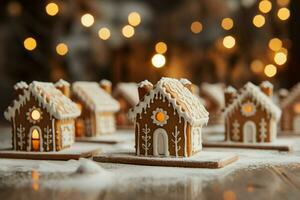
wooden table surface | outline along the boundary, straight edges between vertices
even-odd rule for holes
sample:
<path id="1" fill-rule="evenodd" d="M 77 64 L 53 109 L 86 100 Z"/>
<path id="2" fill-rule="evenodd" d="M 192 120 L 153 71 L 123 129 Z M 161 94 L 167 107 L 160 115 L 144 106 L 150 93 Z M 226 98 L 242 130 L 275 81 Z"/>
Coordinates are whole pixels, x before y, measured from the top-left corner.
<path id="1" fill-rule="evenodd" d="M 103 163 L 98 163 L 95 165 L 99 166 L 100 172 L 93 172 L 79 173 L 75 170 L 81 165 L 82 161 L 43 161 L 0 159 L 0 199 L 75 199 L 150 199 L 223 199 L 230 200 L 241 199 L 245 200 L 250 199 L 300 199 L 300 137 L 295 136 L 289 137 L 287 136 L 283 138 L 294 142 L 294 151 L 289 153 L 283 152 L 258 150 L 210 148 L 203 149 L 207 151 L 223 151 L 234 152 L 240 155 L 240 160 L 222 169 L 190 169 L 128 165 Z M 126 149 L 132 149 L 133 141 L 130 140 L 126 143 L 116 145 L 98 144 L 104 151 L 109 152 Z M 8 139 L 7 129 L 2 129 L 0 136 L 0 148 L 9 144 Z"/>

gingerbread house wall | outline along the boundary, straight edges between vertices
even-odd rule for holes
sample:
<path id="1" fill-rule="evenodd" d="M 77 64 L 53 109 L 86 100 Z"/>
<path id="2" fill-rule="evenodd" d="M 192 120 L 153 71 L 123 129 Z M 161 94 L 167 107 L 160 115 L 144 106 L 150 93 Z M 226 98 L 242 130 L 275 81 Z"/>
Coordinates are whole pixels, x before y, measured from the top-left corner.
<path id="1" fill-rule="evenodd" d="M 295 128 L 294 125 L 298 119 L 295 118 L 299 118 L 300 120 L 300 113 L 296 113 L 295 110 L 294 106 L 299 103 L 300 103 L 300 96 L 297 97 L 299 98 L 297 98 L 287 106 L 286 107 L 282 109 L 282 114 L 280 123 L 281 129 L 281 130 L 288 131 L 294 131 Z"/>
<path id="2" fill-rule="evenodd" d="M 128 118 L 128 112 L 129 110 L 132 106 L 123 96 L 119 94 L 114 98 L 119 102 L 120 106 L 120 110 L 116 113 L 116 122 L 118 126 L 133 126 L 133 124 Z"/>
<path id="3" fill-rule="evenodd" d="M 56 149 L 57 151 L 70 147 L 75 141 L 75 120 L 73 119 L 66 119 L 64 120 L 56 120 L 56 125 L 55 123 L 56 129 Z"/>
<path id="4" fill-rule="evenodd" d="M 137 114 L 136 119 L 135 129 L 136 145 L 136 151 L 137 155 L 142 155 L 146 156 L 149 155 L 153 155 L 153 139 L 155 130 L 157 130 L 161 128 L 165 130 L 167 134 L 168 138 L 168 150 L 170 156 L 183 156 L 188 155 L 186 156 L 192 155 L 191 148 L 187 148 L 186 153 L 185 152 L 185 147 L 190 145 L 190 125 L 182 119 L 181 119 L 179 124 L 179 117 L 177 111 L 173 109 L 172 104 L 168 105 L 167 101 L 163 102 L 162 100 L 158 99 L 154 99 L 153 103 L 151 103 L 149 107 L 147 107 L 146 113 L 144 112 L 141 113 L 141 119 L 139 114 Z M 166 111 L 169 118 L 166 124 L 162 126 L 156 125 L 151 117 L 153 113 L 157 108 L 161 108 Z M 176 147 L 174 141 L 175 137 L 171 134 L 175 132 L 175 127 L 179 133 L 176 140 L 181 140 L 177 144 L 177 153 L 175 149 Z M 148 151 L 145 150 L 146 140 L 146 129 L 150 130 L 147 134 L 148 138 L 147 143 L 148 147 Z M 186 136 L 187 136 L 185 139 L 184 131 L 185 127 L 187 131 Z"/>
<path id="5" fill-rule="evenodd" d="M 242 114 L 241 110 L 241 106 L 240 105 L 234 110 L 235 111 L 227 116 L 226 115 L 225 124 L 226 131 L 225 136 L 225 140 L 229 140 L 237 142 L 243 142 L 244 140 L 243 130 L 245 123 L 249 122 L 253 122 L 255 124 L 256 130 L 256 134 L 255 138 L 256 142 L 269 142 L 276 138 L 276 127 L 271 130 L 271 122 L 273 126 L 275 122 L 274 119 L 271 119 L 267 112 L 259 105 L 256 105 L 256 113 L 252 116 L 247 117 Z M 253 102 L 255 105 L 255 101 L 254 103 L 251 98 L 246 98 L 242 101 L 241 105 L 246 102 Z M 264 134 L 265 135 L 263 140 L 262 138 Z M 270 134 L 272 133 L 273 135 Z"/>
<path id="6" fill-rule="evenodd" d="M 111 134 L 116 130 L 115 121 L 115 116 L 113 112 L 96 112 L 94 116 L 96 116 L 92 119 L 95 120 L 95 124 L 94 122 L 95 128 L 95 136 L 103 135 L 107 134 Z"/>
<path id="7" fill-rule="evenodd" d="M 49 113 L 46 110 L 39 106 L 39 104 L 31 94 L 30 100 L 26 102 L 23 106 L 21 106 L 19 111 L 17 110 L 15 114 L 15 117 L 12 122 L 12 127 L 13 133 L 12 139 L 13 149 L 21 151 L 33 151 L 32 147 L 31 132 L 33 128 L 38 128 L 40 135 L 39 134 L 40 141 L 40 147 L 39 151 L 52 151 L 55 149 L 52 147 L 56 146 L 57 149 L 60 149 L 59 142 L 55 141 L 60 139 L 56 136 L 55 123 L 56 119 L 50 117 Z M 29 110 L 33 108 L 33 107 L 41 109 L 42 117 L 39 122 L 34 123 L 30 120 L 28 120 L 29 116 Z M 56 140 L 52 140 L 55 138 Z"/>

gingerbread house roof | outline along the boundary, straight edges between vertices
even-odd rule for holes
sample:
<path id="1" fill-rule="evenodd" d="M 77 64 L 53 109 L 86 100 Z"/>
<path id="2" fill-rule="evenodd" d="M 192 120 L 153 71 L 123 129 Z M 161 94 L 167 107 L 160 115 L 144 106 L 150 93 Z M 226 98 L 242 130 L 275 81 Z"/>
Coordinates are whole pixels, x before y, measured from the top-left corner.
<path id="1" fill-rule="evenodd" d="M 121 83 L 117 84 L 116 88 L 114 92 L 115 95 L 121 95 L 133 106 L 135 106 L 139 101 L 138 89 L 137 84 L 132 82 L 133 83 Z"/>
<path id="2" fill-rule="evenodd" d="M 109 94 L 99 86 L 99 84 L 95 82 L 87 82 L 79 81 L 72 84 L 72 90 L 75 95 L 83 102 L 84 102 L 87 107 L 92 110 L 96 112 L 114 112 L 118 111 L 120 107 L 118 102 Z"/>
<path id="3" fill-rule="evenodd" d="M 256 104 L 261 106 L 269 115 L 277 120 L 279 119 L 281 115 L 281 111 L 272 100 L 272 99 L 263 93 L 260 89 L 260 88 L 250 82 L 248 82 L 239 92 L 236 97 L 232 102 L 232 103 L 225 108 L 224 113 L 225 116 L 230 115 L 239 107 L 244 99 L 244 98 L 251 97 Z"/>
<path id="4" fill-rule="evenodd" d="M 219 108 L 223 108 L 225 105 L 224 92 L 222 84 L 217 84 L 219 83 L 213 84 L 208 83 L 204 83 L 201 85 L 200 94 L 202 93 L 206 95 L 212 99 L 218 106 L 219 104 Z"/>
<path id="5" fill-rule="evenodd" d="M 18 99 L 14 100 L 12 105 L 8 107 L 4 114 L 5 118 L 9 121 L 14 118 L 17 110 L 19 111 L 21 107 L 33 97 L 37 101 L 40 106 L 47 110 L 50 115 L 57 119 L 65 119 L 78 117 L 80 115 L 80 111 L 75 103 L 73 102 L 67 97 L 51 83 L 45 82 L 41 82 L 33 81 L 28 87 L 28 89 L 24 88 L 24 94 L 18 96 Z"/>
<path id="6" fill-rule="evenodd" d="M 300 83 L 297 84 L 292 88 L 290 93 L 288 93 L 288 95 L 283 99 L 281 103 L 281 107 L 284 108 L 294 101 L 295 100 L 300 96 Z"/>
<path id="7" fill-rule="evenodd" d="M 142 101 L 129 111 L 129 117 L 134 121 L 137 115 L 142 113 L 147 111 L 146 110 L 153 102 L 153 100 L 158 98 L 163 100 L 163 101 L 167 100 L 173 107 L 177 112 L 180 117 L 179 120 L 184 119 L 188 122 L 193 125 L 198 125 L 209 122 L 208 121 L 209 114 L 204 107 L 196 97 L 196 96 L 191 93 L 179 80 L 171 78 L 161 78 L 154 87 L 154 88 L 147 93 L 144 97 Z"/>

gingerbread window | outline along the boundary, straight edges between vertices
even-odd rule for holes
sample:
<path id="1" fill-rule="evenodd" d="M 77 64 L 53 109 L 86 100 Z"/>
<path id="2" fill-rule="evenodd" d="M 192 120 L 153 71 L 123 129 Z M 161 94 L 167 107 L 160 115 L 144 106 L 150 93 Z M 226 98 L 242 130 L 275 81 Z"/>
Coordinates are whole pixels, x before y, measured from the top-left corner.
<path id="1" fill-rule="evenodd" d="M 42 118 L 42 112 L 40 108 L 32 107 L 32 109 L 31 107 L 27 113 L 26 112 L 27 118 L 27 120 L 34 124 L 35 124 L 41 120 Z"/>
<path id="2" fill-rule="evenodd" d="M 241 110 L 242 115 L 246 116 L 247 117 L 253 116 L 256 112 L 256 107 L 254 103 L 247 101 L 249 102 L 247 102 L 243 104 L 242 103 Z"/>
<path id="3" fill-rule="evenodd" d="M 167 119 L 168 121 L 169 117 L 166 111 L 161 108 L 158 108 L 152 112 L 152 116 L 151 117 L 153 121 L 153 123 L 159 126 L 163 126 L 163 125 L 167 124 Z"/>

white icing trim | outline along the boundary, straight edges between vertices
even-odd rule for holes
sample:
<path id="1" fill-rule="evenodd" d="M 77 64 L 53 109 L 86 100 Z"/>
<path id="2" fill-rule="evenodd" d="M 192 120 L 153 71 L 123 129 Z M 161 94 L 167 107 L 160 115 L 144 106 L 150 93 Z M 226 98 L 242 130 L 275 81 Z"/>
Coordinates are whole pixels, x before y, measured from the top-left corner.
<path id="1" fill-rule="evenodd" d="M 229 85 L 226 89 L 225 87 L 224 93 L 236 93 L 237 91 L 234 87 L 230 86 Z"/>
<path id="2" fill-rule="evenodd" d="M 244 103 L 241 105 L 241 112 L 243 116 L 248 117 L 253 116 L 256 112 L 256 107 L 254 103 L 250 101 L 248 101 Z M 251 112 L 245 112 L 244 107 L 245 106 L 251 106 L 252 108 Z"/>
<path id="3" fill-rule="evenodd" d="M 258 87 L 253 84 L 249 82 L 241 89 L 241 91 L 240 92 L 230 105 L 225 109 L 224 114 L 225 117 L 231 116 L 240 106 L 245 98 L 249 97 L 253 98 L 252 99 L 256 104 L 261 106 L 263 110 L 265 110 L 270 116 L 275 118 L 278 121 L 281 115 L 281 111 L 275 104 L 271 99 L 271 98 L 265 95 Z"/>
<path id="4" fill-rule="evenodd" d="M 260 85 L 261 87 L 273 89 L 274 85 L 273 87 L 273 83 L 272 85 L 269 81 L 263 81 Z"/>
<path id="5" fill-rule="evenodd" d="M 70 85 L 70 83 L 62 79 L 61 79 L 54 84 L 56 87 L 62 87 L 66 86 L 69 87 Z"/>
<path id="6" fill-rule="evenodd" d="M 100 81 L 100 85 L 107 86 L 112 86 L 112 82 L 106 79 L 103 79 Z"/>
<path id="7" fill-rule="evenodd" d="M 246 137 L 247 137 L 246 135 L 250 133 L 252 134 L 252 143 L 255 143 L 256 141 L 257 128 L 255 123 L 252 121 L 246 121 L 248 122 L 244 123 L 243 128 L 243 141 L 244 143 L 248 143 L 248 141 L 246 141 Z M 251 132 L 247 129 L 251 128 L 254 131 L 252 132 Z"/>
<path id="8" fill-rule="evenodd" d="M 153 86 L 153 84 L 147 80 L 145 80 L 139 83 L 138 84 L 138 88 L 142 88 L 146 86 Z"/>
<path id="9" fill-rule="evenodd" d="M 55 119 L 52 119 L 52 135 L 53 143 L 52 141 L 53 145 L 53 151 L 56 151 L 56 133 L 55 135 L 56 131 L 55 124 Z"/>
<path id="10" fill-rule="evenodd" d="M 139 101 L 138 88 L 136 83 L 118 83 L 114 92 L 114 96 L 121 95 L 126 99 L 131 106 L 135 106 Z"/>
<path id="11" fill-rule="evenodd" d="M 162 134 L 162 135 L 164 139 L 163 144 L 164 142 L 164 156 L 169 156 L 170 154 L 169 155 L 168 139 L 168 135 L 165 129 L 161 128 L 157 128 L 154 132 L 153 135 L 153 156 L 160 156 L 160 154 L 158 152 L 158 135 L 161 134 Z"/>
<path id="12" fill-rule="evenodd" d="M 168 121 L 169 117 L 167 113 L 167 111 L 166 111 L 161 108 L 156 108 L 156 110 L 153 110 L 151 118 L 153 121 L 153 123 L 157 125 L 157 126 L 161 126 L 161 127 L 165 125 L 166 123 L 167 125 L 167 119 Z M 165 120 L 163 121 L 162 122 L 157 120 L 156 117 L 157 113 L 158 113 L 160 112 L 164 113 L 165 117 Z"/>
<path id="13" fill-rule="evenodd" d="M 22 81 L 19 82 L 14 85 L 14 90 L 23 89 L 28 89 L 28 84 L 26 82 Z"/>
<path id="14" fill-rule="evenodd" d="M 183 85 L 191 85 L 192 84 L 189 80 L 185 78 L 181 78 L 180 81 Z"/>

